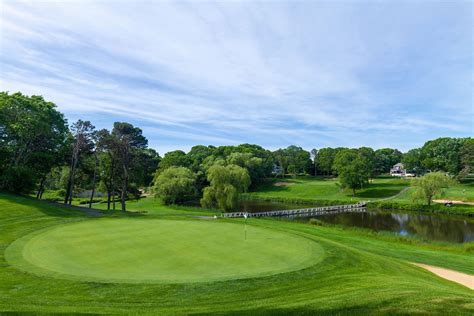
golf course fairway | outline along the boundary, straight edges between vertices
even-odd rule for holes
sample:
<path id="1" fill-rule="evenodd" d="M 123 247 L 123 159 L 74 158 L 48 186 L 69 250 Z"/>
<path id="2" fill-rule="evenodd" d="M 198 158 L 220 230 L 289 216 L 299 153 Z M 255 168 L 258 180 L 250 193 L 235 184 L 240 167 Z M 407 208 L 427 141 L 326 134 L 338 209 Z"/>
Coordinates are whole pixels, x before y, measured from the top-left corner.
<path id="1" fill-rule="evenodd" d="M 251 226 L 247 227 L 241 224 L 227 223 L 211 220 L 167 220 L 151 219 L 143 220 L 121 218 L 123 219 L 101 219 L 58 226 L 28 235 L 14 243 L 7 250 L 7 260 L 20 269 L 37 274 L 56 277 L 99 282 L 152 283 L 175 283 L 204 282 L 265 276 L 302 269 L 320 262 L 324 257 L 324 252 L 317 242 L 297 235 L 276 230 Z"/>

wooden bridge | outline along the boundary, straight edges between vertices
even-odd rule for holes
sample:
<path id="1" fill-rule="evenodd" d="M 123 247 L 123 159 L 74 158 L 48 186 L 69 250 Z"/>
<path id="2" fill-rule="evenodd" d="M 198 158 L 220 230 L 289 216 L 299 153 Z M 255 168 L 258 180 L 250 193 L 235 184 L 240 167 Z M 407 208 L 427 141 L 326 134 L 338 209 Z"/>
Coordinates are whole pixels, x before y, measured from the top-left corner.
<path id="1" fill-rule="evenodd" d="M 246 212 L 236 212 L 224 213 L 220 216 L 228 218 L 234 218 L 243 217 L 247 214 L 247 217 L 266 217 L 289 216 L 305 216 L 320 215 L 341 213 L 350 212 L 359 212 L 364 211 L 367 204 L 366 202 L 360 202 L 356 204 L 338 205 L 321 207 L 287 210 L 281 210 L 261 212 L 250 213 Z"/>

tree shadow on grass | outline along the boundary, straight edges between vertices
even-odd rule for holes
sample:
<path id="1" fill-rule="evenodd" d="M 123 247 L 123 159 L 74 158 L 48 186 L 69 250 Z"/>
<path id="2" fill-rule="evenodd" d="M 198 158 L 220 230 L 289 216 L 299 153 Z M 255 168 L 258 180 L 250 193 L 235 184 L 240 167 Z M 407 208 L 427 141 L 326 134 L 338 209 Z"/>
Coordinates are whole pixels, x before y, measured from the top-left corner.
<path id="1" fill-rule="evenodd" d="M 389 197 L 398 194 L 400 191 L 400 189 L 394 189 L 396 188 L 390 189 L 377 189 L 373 188 L 375 189 L 369 189 L 359 192 L 355 194 L 356 197 L 371 198 L 380 198 Z"/>
<path id="2" fill-rule="evenodd" d="M 49 201 L 34 199 L 36 198 L 20 195 L 10 193 L 0 192 L 0 201 L 3 200 L 14 204 L 18 204 L 23 206 L 27 206 L 34 211 L 38 211 L 48 216 L 57 217 L 69 218 L 78 217 L 89 217 L 102 216 L 102 211 L 95 209 L 90 209 L 76 206 L 62 205 L 58 203 Z"/>

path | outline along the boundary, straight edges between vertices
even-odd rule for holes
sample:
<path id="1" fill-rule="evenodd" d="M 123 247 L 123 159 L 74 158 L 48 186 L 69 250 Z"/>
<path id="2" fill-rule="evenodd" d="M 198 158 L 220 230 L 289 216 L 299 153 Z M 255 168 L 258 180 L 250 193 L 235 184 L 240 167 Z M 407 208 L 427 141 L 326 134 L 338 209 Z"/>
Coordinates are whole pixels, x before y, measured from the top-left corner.
<path id="1" fill-rule="evenodd" d="M 405 192 L 410 189 L 410 186 L 404 188 L 396 194 L 388 197 L 372 200 L 375 201 L 383 201 L 393 199 L 399 196 Z"/>
<path id="2" fill-rule="evenodd" d="M 417 263 L 411 263 L 417 266 L 421 267 L 437 275 L 442 278 L 452 281 L 467 287 L 474 291 L 474 276 L 456 271 L 438 267 Z"/>

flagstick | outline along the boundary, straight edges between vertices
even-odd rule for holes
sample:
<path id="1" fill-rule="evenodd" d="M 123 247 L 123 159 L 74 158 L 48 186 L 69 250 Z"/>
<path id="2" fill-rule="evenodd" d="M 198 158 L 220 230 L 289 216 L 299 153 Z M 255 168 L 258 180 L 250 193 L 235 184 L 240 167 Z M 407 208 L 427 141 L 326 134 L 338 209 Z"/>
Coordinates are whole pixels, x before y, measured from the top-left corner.
<path id="1" fill-rule="evenodd" d="M 247 233 L 247 229 L 246 224 L 247 218 L 245 218 L 245 224 L 244 222 L 245 231 L 244 240 L 246 240 Z"/>
<path id="2" fill-rule="evenodd" d="M 246 224 L 247 218 L 248 216 L 246 212 L 244 215 L 245 220 L 244 221 L 244 240 L 246 240 L 247 233 L 247 229 Z"/>

